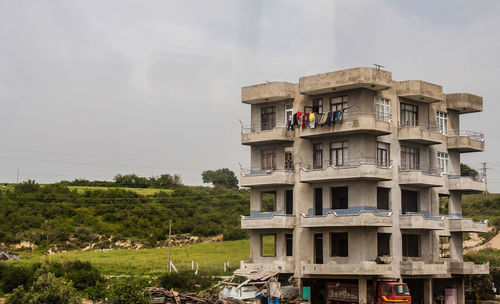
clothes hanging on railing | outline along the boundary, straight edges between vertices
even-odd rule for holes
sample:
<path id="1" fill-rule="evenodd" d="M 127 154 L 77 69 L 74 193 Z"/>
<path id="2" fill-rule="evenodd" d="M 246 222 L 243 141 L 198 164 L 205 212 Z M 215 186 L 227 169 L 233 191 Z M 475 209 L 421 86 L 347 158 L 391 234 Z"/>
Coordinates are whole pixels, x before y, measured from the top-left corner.
<path id="1" fill-rule="evenodd" d="M 350 107 L 339 110 L 323 113 L 318 113 L 314 112 L 310 113 L 305 113 L 298 111 L 292 115 L 290 119 L 287 122 L 287 130 L 295 130 L 295 128 L 301 128 L 303 129 L 308 127 L 312 129 L 323 126 L 330 126 L 337 123 L 341 123 L 344 119 L 343 113 L 350 108 Z"/>
<path id="2" fill-rule="evenodd" d="M 316 113 L 312 112 L 314 113 L 309 113 L 309 126 L 311 129 L 315 128 L 315 117 Z"/>

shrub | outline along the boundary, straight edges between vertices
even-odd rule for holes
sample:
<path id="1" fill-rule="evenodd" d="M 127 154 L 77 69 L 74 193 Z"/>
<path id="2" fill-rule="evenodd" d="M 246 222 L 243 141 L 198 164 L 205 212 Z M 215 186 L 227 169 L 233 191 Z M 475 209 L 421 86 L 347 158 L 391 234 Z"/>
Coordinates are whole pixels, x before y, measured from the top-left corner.
<path id="1" fill-rule="evenodd" d="M 197 276 L 194 272 L 188 271 L 180 271 L 178 272 L 168 272 L 162 275 L 158 279 L 158 284 L 162 287 L 166 289 L 173 289 L 177 291 L 181 291 L 196 292 L 210 287 L 212 282 L 210 277 L 205 276 L 198 274 Z"/>
<path id="2" fill-rule="evenodd" d="M 109 294 L 109 298 L 111 303 L 116 304 L 148 304 L 151 297 L 149 293 L 145 288 L 144 284 L 139 281 L 135 280 L 122 280 L 114 283 L 111 287 Z"/>

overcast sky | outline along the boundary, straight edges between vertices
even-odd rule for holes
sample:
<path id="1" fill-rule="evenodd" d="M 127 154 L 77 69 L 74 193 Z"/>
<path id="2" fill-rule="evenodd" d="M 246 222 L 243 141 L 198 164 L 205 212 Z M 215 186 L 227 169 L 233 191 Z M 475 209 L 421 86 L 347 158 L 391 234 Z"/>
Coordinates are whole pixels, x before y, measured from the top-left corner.
<path id="1" fill-rule="evenodd" d="M 489 191 L 500 192 L 499 118 L 500 110 L 500 1 L 247 1 L 124 1 L 0 0 L 0 124 L 2 131 L 0 146 L 0 181 L 15 182 L 18 168 L 21 180 L 32 178 L 42 183 L 79 177 L 110 180 L 117 173 L 134 173 L 147 176 L 168 173 L 180 174 L 185 184 L 201 184 L 201 170 L 225 167 L 238 171 L 238 162 L 249 165 L 249 148 L 240 145 L 240 120 L 249 121 L 249 106 L 240 103 L 240 87 L 267 81 L 296 81 L 301 76 L 379 63 L 391 71 L 395 80 L 420 79 L 443 85 L 445 93 L 468 92 L 484 96 L 484 112 L 462 115 L 462 129 L 486 132 L 486 150 L 482 153 L 462 154 L 462 161 L 477 168 L 483 160 L 489 164 Z"/>

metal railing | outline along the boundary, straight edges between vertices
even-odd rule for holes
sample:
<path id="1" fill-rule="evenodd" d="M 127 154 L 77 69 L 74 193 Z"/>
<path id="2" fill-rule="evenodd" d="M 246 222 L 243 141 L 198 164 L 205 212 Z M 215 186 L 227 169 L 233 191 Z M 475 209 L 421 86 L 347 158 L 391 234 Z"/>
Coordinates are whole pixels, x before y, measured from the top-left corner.
<path id="1" fill-rule="evenodd" d="M 323 208 L 321 215 L 316 215 L 312 208 L 308 209 L 308 213 L 302 216 L 306 217 L 325 216 L 331 213 L 337 216 L 355 216 L 359 215 L 364 212 L 369 212 L 373 213 L 378 216 L 391 216 L 393 212 L 384 210 L 377 209 L 376 207 L 366 206 L 356 206 L 354 207 L 350 207 L 345 209 L 341 209 Z"/>
<path id="2" fill-rule="evenodd" d="M 383 168 L 392 168 L 392 160 L 384 161 L 379 161 L 375 158 L 366 157 L 368 158 L 345 158 L 342 163 L 335 163 L 330 160 L 324 160 L 321 162 L 309 162 L 311 163 L 303 162 L 300 163 L 300 168 L 307 170 L 323 170 L 329 167 L 338 168 L 338 169 L 347 168 L 354 168 L 358 167 L 362 165 L 372 165 Z"/>
<path id="3" fill-rule="evenodd" d="M 423 167 L 415 168 L 408 168 L 399 166 L 398 169 L 398 171 L 403 172 L 420 172 L 426 175 L 433 176 L 442 176 L 444 173 L 441 169 L 437 168 L 421 168 Z"/>
<path id="4" fill-rule="evenodd" d="M 477 174 L 471 173 L 468 174 L 460 172 L 449 172 L 451 173 L 446 173 L 448 174 L 448 178 L 451 179 L 461 178 L 462 177 L 469 178 L 474 181 L 480 182 L 484 182 L 485 180 L 484 176 L 483 174 L 478 172 Z"/>
<path id="5" fill-rule="evenodd" d="M 347 110 L 340 115 L 340 120 L 334 120 L 335 123 L 346 121 L 351 121 L 358 120 L 360 116 L 361 117 L 366 117 L 366 116 L 375 118 L 375 120 L 385 122 L 391 122 L 392 118 L 392 116 L 390 113 L 386 113 L 378 111 L 371 111 L 351 110 Z"/>
<path id="6" fill-rule="evenodd" d="M 269 169 L 249 168 L 240 168 L 241 175 L 244 176 L 259 176 L 268 175 L 272 174 L 276 172 L 294 172 L 293 168 L 287 169 L 276 169 L 278 168 L 272 169 L 274 168 Z"/>
<path id="7" fill-rule="evenodd" d="M 398 128 L 402 128 L 406 127 L 410 128 L 414 127 L 418 127 L 422 130 L 424 131 L 428 131 L 436 133 L 444 133 L 438 126 L 429 124 L 421 123 L 417 121 L 416 124 L 411 124 L 408 122 L 398 122 Z"/>
<path id="8" fill-rule="evenodd" d="M 484 134 L 483 132 L 479 132 L 466 130 L 461 130 L 459 131 L 448 131 L 447 136 L 449 137 L 464 136 L 468 137 L 472 140 L 480 141 L 484 141 Z"/>
<path id="9" fill-rule="evenodd" d="M 275 128 L 286 128 L 287 126 L 287 121 L 286 121 L 278 120 L 280 121 L 268 122 L 260 123 L 262 122 L 241 123 L 241 132 L 244 134 L 248 134 L 260 132 L 273 130 Z"/>

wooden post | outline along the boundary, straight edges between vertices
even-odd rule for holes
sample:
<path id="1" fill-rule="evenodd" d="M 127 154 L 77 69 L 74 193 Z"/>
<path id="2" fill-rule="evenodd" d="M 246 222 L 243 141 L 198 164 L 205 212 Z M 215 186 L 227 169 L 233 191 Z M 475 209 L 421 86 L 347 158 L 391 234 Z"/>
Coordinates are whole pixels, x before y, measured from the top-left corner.
<path id="1" fill-rule="evenodd" d="M 171 232 L 172 220 L 170 220 L 169 226 L 169 230 L 168 247 L 168 272 L 171 272 L 171 259 L 170 255 L 171 241 Z"/>

